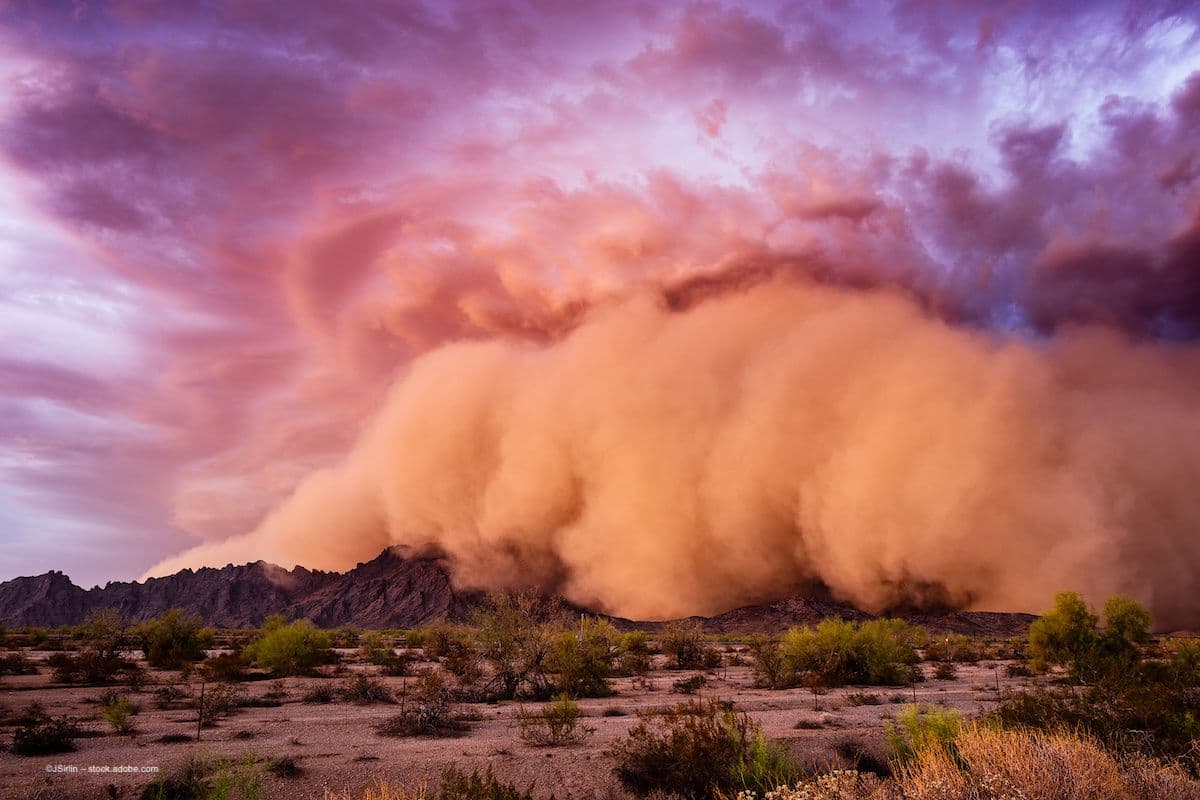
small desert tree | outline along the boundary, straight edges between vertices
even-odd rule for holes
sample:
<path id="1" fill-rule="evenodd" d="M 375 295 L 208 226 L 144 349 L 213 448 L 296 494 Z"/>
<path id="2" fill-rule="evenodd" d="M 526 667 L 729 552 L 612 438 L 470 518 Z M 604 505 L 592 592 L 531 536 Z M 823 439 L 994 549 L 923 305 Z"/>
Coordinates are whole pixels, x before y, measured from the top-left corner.
<path id="1" fill-rule="evenodd" d="M 563 613 L 559 606 L 549 605 L 531 593 L 510 593 L 493 595 L 489 600 L 489 607 L 475 615 L 475 624 L 477 628 L 476 650 L 491 668 L 491 680 L 488 688 L 501 699 L 511 699 L 521 695 L 532 697 L 548 697 L 551 693 L 551 686 L 546 674 L 547 663 L 556 635 L 563 627 Z"/>
<path id="2" fill-rule="evenodd" d="M 702 629 L 699 623 L 692 621 L 676 621 L 667 624 L 663 629 L 660 638 L 660 647 L 663 653 L 672 657 L 675 667 L 679 669 L 698 669 L 705 665 L 707 647 Z"/>
<path id="3" fill-rule="evenodd" d="M 613 671 L 613 663 L 618 651 L 619 634 L 610 622 L 593 618 L 582 619 L 578 631 L 564 631 L 555 638 L 547 662 L 547 670 L 554 674 L 558 690 L 569 697 L 603 697 L 612 693 L 608 680 Z"/>
<path id="4" fill-rule="evenodd" d="M 1043 669 L 1051 665 L 1065 666 L 1073 678 L 1080 681 L 1091 681 L 1127 667 L 1138 658 L 1140 645 L 1150 640 L 1151 615 L 1136 600 L 1120 595 L 1111 596 L 1104 606 L 1104 630 L 1097 629 L 1099 618 L 1076 591 L 1065 591 L 1055 595 L 1055 608 L 1047 612 L 1032 624 L 1029 631 L 1029 656 L 1034 667 Z"/>
<path id="5" fill-rule="evenodd" d="M 129 628 L 117 610 L 109 608 L 94 612 L 80 625 L 73 629 L 72 633 L 81 643 L 80 651 L 74 656 L 63 653 L 55 653 L 48 662 L 54 670 L 55 680 L 67 683 L 101 684 L 112 682 L 120 672 L 132 677 L 140 672 L 137 665 L 124 657 L 124 649 L 129 645 Z"/>
<path id="6" fill-rule="evenodd" d="M 142 650 L 149 665 L 160 668 L 177 668 L 186 663 L 200 661 L 205 658 L 205 650 L 213 644 L 214 632 L 204 626 L 203 619 L 177 608 L 169 610 L 159 617 L 143 624 L 135 630 L 135 637 L 140 640 Z"/>

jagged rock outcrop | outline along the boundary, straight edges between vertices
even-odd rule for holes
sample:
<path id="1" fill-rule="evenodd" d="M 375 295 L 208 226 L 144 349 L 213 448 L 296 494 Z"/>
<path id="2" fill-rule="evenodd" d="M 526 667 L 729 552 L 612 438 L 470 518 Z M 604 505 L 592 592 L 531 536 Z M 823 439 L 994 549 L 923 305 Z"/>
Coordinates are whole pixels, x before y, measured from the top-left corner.
<path id="1" fill-rule="evenodd" d="M 451 584 L 448 564 L 436 554 L 411 553 L 391 547 L 372 560 L 344 573 L 314 571 L 299 567 L 289 570 L 263 562 L 217 568 L 186 569 L 172 575 L 139 582 L 116 582 L 84 591 L 58 571 L 39 576 L 19 578 L 0 584 L 0 620 L 10 626 L 53 626 L 77 624 L 93 611 L 112 607 L 131 623 L 151 619 L 172 608 L 183 608 L 216 626 L 234 628 L 259 626 L 268 615 L 279 614 L 289 618 L 310 618 L 315 624 L 331 627 L 348 623 L 369 627 L 415 627 L 437 619 L 462 617 L 478 600 L 474 594 L 457 592 Z"/>
<path id="2" fill-rule="evenodd" d="M 11 627 L 75 625 L 94 611 L 111 607 L 132 623 L 153 618 L 172 608 L 182 608 L 205 619 L 208 624 L 228 628 L 258 627 L 271 614 L 309 619 L 323 628 L 351 624 L 366 628 L 416 628 L 439 620 L 464 621 L 483 602 L 482 594 L 454 588 L 449 562 L 439 554 L 394 547 L 344 573 L 314 571 L 299 567 L 289 570 L 263 562 L 217 568 L 186 569 L 172 575 L 139 582 L 114 582 L 85 591 L 58 571 L 0 582 L 0 621 Z M 738 608 L 709 618 L 696 618 L 709 633 L 779 632 L 794 626 L 814 624 L 829 616 L 862 621 L 872 616 L 851 606 L 825 598 L 797 596 L 771 603 Z M 991 637 L 1009 637 L 1025 632 L 1033 615 L 980 612 L 954 612 L 940 614 L 920 613 L 903 615 L 935 631 L 951 631 Z M 656 628 L 662 623 L 642 623 L 610 617 L 619 628 Z"/>

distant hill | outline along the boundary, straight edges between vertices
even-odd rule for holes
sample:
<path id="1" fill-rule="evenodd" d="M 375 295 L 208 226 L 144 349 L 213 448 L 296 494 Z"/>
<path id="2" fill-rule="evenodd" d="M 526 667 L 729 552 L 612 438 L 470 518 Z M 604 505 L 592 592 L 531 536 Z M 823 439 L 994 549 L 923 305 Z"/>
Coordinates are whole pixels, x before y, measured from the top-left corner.
<path id="1" fill-rule="evenodd" d="M 11 627 L 76 625 L 97 609 L 114 608 L 130 623 L 151 619 L 171 608 L 181 608 L 204 618 L 209 625 L 230 628 L 256 627 L 271 614 L 307 619 L 324 628 L 350 624 L 367 628 L 416 628 L 439 620 L 464 621 L 484 601 L 481 593 L 454 589 L 449 563 L 442 556 L 394 547 L 344 573 L 314 571 L 299 567 L 289 570 L 262 561 L 219 568 L 186 569 L 172 575 L 139 582 L 113 582 L 86 591 L 58 571 L 0 582 L 0 621 Z M 852 606 L 811 597 L 790 597 L 773 603 L 741 607 L 709 618 L 695 617 L 708 632 L 733 634 L 780 631 L 796 625 L 813 624 L 827 617 L 861 620 L 872 616 Z M 949 631 L 1003 638 L 1022 634 L 1035 617 L 1026 613 L 954 612 L 903 615 L 936 631 Z M 656 628 L 660 623 L 611 618 L 620 627 Z"/>

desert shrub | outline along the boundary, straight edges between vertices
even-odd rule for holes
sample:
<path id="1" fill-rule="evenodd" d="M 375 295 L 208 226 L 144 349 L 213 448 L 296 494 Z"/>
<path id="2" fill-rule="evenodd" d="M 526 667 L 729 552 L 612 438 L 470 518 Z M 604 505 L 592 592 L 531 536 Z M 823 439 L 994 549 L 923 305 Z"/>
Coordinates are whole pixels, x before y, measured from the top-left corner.
<path id="1" fill-rule="evenodd" d="M 396 702 L 394 696 L 378 678 L 362 674 L 357 674 L 345 681 L 338 692 L 345 701 L 361 705 L 380 703 L 388 704 Z"/>
<path id="2" fill-rule="evenodd" d="M 518 697 L 543 698 L 551 696 L 553 687 L 547 676 L 547 664 L 558 632 L 562 629 L 564 618 L 561 606 L 552 604 L 533 594 L 509 592 L 490 596 L 487 607 L 475 616 L 477 650 L 492 670 L 485 688 L 494 696 L 503 700 Z"/>
<path id="3" fill-rule="evenodd" d="M 672 688 L 675 692 L 688 695 L 695 694 L 706 684 L 706 678 L 702 675 L 699 674 L 675 680 L 672 684 Z"/>
<path id="4" fill-rule="evenodd" d="M 536 711 L 518 710 L 519 737 L 528 745 L 540 747 L 551 747 L 580 743 L 596 730 L 579 722 L 580 714 L 579 706 L 566 694 L 562 694 Z"/>
<path id="5" fill-rule="evenodd" d="M 1065 667 L 1075 681 L 1088 682 L 1126 670 L 1139 659 L 1139 646 L 1147 641 L 1152 622 L 1149 613 L 1133 599 L 1118 595 L 1109 598 L 1104 607 L 1105 622 L 1103 631 L 1097 628 L 1099 619 L 1077 592 L 1067 591 L 1056 594 L 1054 607 L 1032 623 L 1028 634 L 1028 651 L 1031 664 L 1038 670 L 1056 664 Z"/>
<path id="6" fill-rule="evenodd" d="M 265 800 L 264 769 L 252 758 L 248 757 L 239 761 L 227 759 L 206 759 L 194 758 L 169 775 L 163 775 L 143 790 L 139 800 Z"/>
<path id="7" fill-rule="evenodd" d="M 924 653 L 926 660 L 943 662 L 972 663 L 978 662 L 984 656 L 984 649 L 980 643 L 963 634 L 947 634 L 931 639 L 925 646 Z"/>
<path id="8" fill-rule="evenodd" d="M 285 778 L 289 779 L 296 778 L 303 774 L 304 770 L 299 764 L 297 758 L 293 756 L 281 756 L 270 759 L 267 765 L 267 771 L 279 778 Z"/>
<path id="9" fill-rule="evenodd" d="M 875 685 L 901 685 L 916 679 L 918 657 L 916 649 L 924 640 L 924 630 L 899 620 L 871 620 L 860 624 L 836 619 L 825 619 L 814 628 L 791 629 L 781 640 L 765 637 L 752 637 L 749 641 L 758 683 L 773 688 L 790 688 L 798 686 L 838 686 L 846 684 Z"/>
<path id="10" fill-rule="evenodd" d="M 457 631 L 443 623 L 438 623 L 424 630 L 421 646 L 424 653 L 429 659 L 438 659 L 447 655 L 451 642 L 458 638 Z"/>
<path id="11" fill-rule="evenodd" d="M 246 661 L 241 653 L 225 653 L 207 659 L 200 666 L 201 673 L 206 680 L 232 683 L 244 680 L 246 675 Z"/>
<path id="12" fill-rule="evenodd" d="M 1019 663 L 1010 664 L 1005 667 L 1005 673 L 1007 677 L 1014 678 L 1028 678 L 1034 675 L 1033 671 L 1025 664 Z"/>
<path id="13" fill-rule="evenodd" d="M 522 790 L 496 779 L 490 766 L 485 772 L 475 770 L 468 774 L 451 767 L 443 772 L 439 791 L 433 792 L 423 783 L 412 786 L 399 785 L 379 780 L 358 794 L 353 794 L 348 790 L 336 794 L 326 790 L 325 800 L 534 800 L 532 785 Z M 549 800 L 554 800 L 554 795 L 549 795 Z"/>
<path id="14" fill-rule="evenodd" d="M 456 677 L 463 687 L 473 687 L 483 679 L 483 660 L 482 655 L 478 647 L 464 636 L 452 639 L 447 646 L 446 654 L 440 660 L 443 667 L 447 672 Z"/>
<path id="15" fill-rule="evenodd" d="M 652 662 L 648 635 L 644 631 L 636 630 L 623 633 L 618 644 L 618 650 L 614 666 L 614 674 L 637 677 L 643 677 L 651 670 Z"/>
<path id="16" fill-rule="evenodd" d="M 618 644 L 619 649 L 623 653 L 635 653 L 649 655 L 651 654 L 650 643 L 650 638 L 646 631 L 639 630 L 625 631 L 620 637 Z"/>
<path id="17" fill-rule="evenodd" d="M 299 620 L 289 624 L 278 618 L 273 618 L 264 626 L 259 637 L 250 644 L 246 652 L 258 665 L 275 675 L 305 675 L 313 673 L 317 666 L 328 662 L 331 656 L 330 645 L 331 638 L 328 632 L 317 629 L 307 620 Z"/>
<path id="18" fill-rule="evenodd" d="M 466 727 L 459 714 L 453 691 L 441 673 L 433 670 L 427 670 L 419 675 L 412 685 L 406 684 L 398 696 L 401 707 L 400 713 L 387 720 L 377 728 L 378 734 L 388 736 L 448 736 L 460 734 Z"/>
<path id="19" fill-rule="evenodd" d="M 13 652 L 0 656 L 0 676 L 7 675 L 34 675 L 38 673 L 37 666 L 21 652 Z"/>
<path id="20" fill-rule="evenodd" d="M 336 697 L 336 692 L 332 686 L 325 684 L 320 684 L 312 689 L 304 695 L 303 702 L 310 704 L 328 704 L 333 702 Z"/>
<path id="21" fill-rule="evenodd" d="M 1010 731 L 983 726 L 965 726 L 956 736 L 954 750 L 934 746 L 919 751 L 896 771 L 895 784 L 902 798 L 1039 798 L 1058 800 L 1095 800 L 1100 797 L 1127 800 L 1181 800 L 1200 796 L 1200 785 L 1179 768 L 1143 759 L 1121 763 L 1092 738 L 1064 732 Z"/>
<path id="22" fill-rule="evenodd" d="M 950 662 L 941 662 L 936 665 L 934 672 L 934 677 L 939 680 L 954 680 L 957 676 L 957 669 L 954 663 Z"/>
<path id="23" fill-rule="evenodd" d="M 195 740 L 191 734 L 173 733 L 169 733 L 158 737 L 157 742 L 163 744 L 174 744 L 189 743 Z"/>
<path id="24" fill-rule="evenodd" d="M 993 718 L 1006 728 L 1031 729 L 1047 731 L 1076 730 L 1093 737 L 1115 752 L 1185 760 L 1193 770 L 1200 769 L 1200 756 L 1193 744 L 1200 738 L 1200 698 L 1195 691 L 1171 682 L 1157 681 L 1143 670 L 1124 675 L 1107 677 L 1094 686 L 1039 688 L 1008 695 L 993 712 Z"/>
<path id="25" fill-rule="evenodd" d="M 330 633 L 331 643 L 332 647 L 347 649 L 351 649 L 359 646 L 361 633 L 360 629 L 353 625 L 345 624 Z"/>
<path id="26" fill-rule="evenodd" d="M 1121 595 L 1115 595 L 1108 598 L 1104 607 L 1104 634 L 1110 638 L 1132 645 L 1146 644 L 1150 639 L 1150 632 L 1153 622 L 1151 615 L 1141 604 L 1131 598 Z"/>
<path id="27" fill-rule="evenodd" d="M 384 674 L 392 676 L 399 676 L 407 674 L 409 665 L 409 659 L 395 652 L 394 638 L 377 631 L 365 633 L 361 638 L 360 654 L 367 663 L 380 667 Z"/>
<path id="28" fill-rule="evenodd" d="M 129 661 L 118 654 L 106 654 L 88 649 L 73 655 L 68 653 L 62 652 L 52 654 L 47 661 L 52 670 L 52 680 L 61 683 L 87 685 L 103 685 L 115 682 L 123 676 L 127 677 L 139 671 L 137 664 Z"/>
<path id="29" fill-rule="evenodd" d="M 178 668 L 184 663 L 202 661 L 205 656 L 205 649 L 212 646 L 214 632 L 205 626 L 201 618 L 177 608 L 169 610 L 162 615 L 137 627 L 132 634 L 139 642 L 148 664 L 157 668 Z"/>
<path id="30" fill-rule="evenodd" d="M 734 712 L 713 701 L 678 706 L 664 711 L 643 714 L 627 736 L 614 743 L 609 750 L 617 762 L 616 775 L 623 787 L 639 795 L 661 792 L 693 800 L 712 797 L 715 793 L 772 788 L 793 778 L 797 772 L 777 744 L 767 741 L 758 728 L 747 715 Z"/>
<path id="31" fill-rule="evenodd" d="M 81 736 L 83 732 L 75 720 L 67 716 L 50 717 L 39 707 L 34 706 L 28 710 L 14 731 L 11 750 L 16 755 L 35 756 L 75 751 L 75 739 Z"/>
<path id="32" fill-rule="evenodd" d="M 521 791 L 511 784 L 504 783 L 496 779 L 490 767 L 483 774 L 476 770 L 468 774 L 452 768 L 443 772 L 441 785 L 435 800 L 533 800 L 533 786 Z"/>
<path id="33" fill-rule="evenodd" d="M 136 707 L 125 698 L 117 697 L 110 699 L 101 706 L 101 714 L 117 734 L 126 735 L 131 735 L 137 731 L 133 717 L 137 712 Z"/>
<path id="34" fill-rule="evenodd" d="M 705 666 L 706 654 L 709 650 L 700 624 L 693 621 L 677 621 L 666 624 L 659 636 L 660 648 L 663 653 L 671 657 L 673 667 L 677 669 L 698 669 Z"/>
<path id="35" fill-rule="evenodd" d="M 240 696 L 237 702 L 238 708 L 277 708 L 282 706 L 283 704 L 280 700 L 263 695 L 264 696 Z"/>
<path id="36" fill-rule="evenodd" d="M 909 760 L 928 748 L 952 749 L 961 724 L 960 714 L 952 709 L 942 709 L 917 705 L 908 705 L 897 715 L 894 723 L 889 722 L 886 727 L 888 741 L 893 751 L 901 761 Z"/>
<path id="37" fill-rule="evenodd" d="M 115 610 L 105 609 L 91 614 L 85 622 L 72 630 L 72 634 L 81 644 L 79 651 L 74 655 L 63 652 L 53 654 L 48 661 L 53 671 L 53 678 L 56 682 L 89 685 L 100 685 L 114 682 L 123 676 L 129 678 L 141 672 L 140 667 L 123 656 L 123 651 L 129 640 L 127 625 Z"/>
<path id="38" fill-rule="evenodd" d="M 235 685 L 227 683 L 216 683 L 202 686 L 200 691 L 196 698 L 197 712 L 201 726 L 206 727 L 214 725 L 217 720 L 230 714 L 238 707 L 240 699 L 238 689 Z"/>
<path id="39" fill-rule="evenodd" d="M 1200 686 L 1200 640 L 1190 639 L 1174 639 L 1168 641 L 1165 647 L 1170 678 L 1182 686 L 1189 687 L 1195 687 Z"/>
<path id="40" fill-rule="evenodd" d="M 846 695 L 845 699 L 847 703 L 852 706 L 868 706 L 881 705 L 883 701 L 879 694 L 859 692 L 851 692 Z"/>
<path id="41" fill-rule="evenodd" d="M 747 646 L 752 658 L 752 665 L 757 685 L 772 688 L 783 688 L 793 676 L 788 675 L 785 668 L 780 641 L 778 637 L 761 634 L 754 634 L 747 638 Z"/>
<path id="42" fill-rule="evenodd" d="M 552 648 L 546 660 L 546 668 L 553 676 L 556 689 L 572 697 L 605 697 L 613 693 L 608 681 L 613 671 L 613 664 L 617 651 L 618 633 L 611 623 L 593 618 L 586 618 L 581 623 L 577 632 L 565 631 L 555 637 Z"/>
<path id="43" fill-rule="evenodd" d="M 165 709 L 181 707 L 182 703 L 190 698 L 190 693 L 179 686 L 171 685 L 158 687 L 153 693 L 154 703 L 155 707 L 161 710 Z"/>
<path id="44" fill-rule="evenodd" d="M 847 737 L 836 742 L 833 749 L 838 755 L 852 766 L 852 773 L 868 773 L 879 776 L 889 776 L 891 772 L 891 767 L 887 758 L 877 754 L 860 740 L 854 737 Z"/>

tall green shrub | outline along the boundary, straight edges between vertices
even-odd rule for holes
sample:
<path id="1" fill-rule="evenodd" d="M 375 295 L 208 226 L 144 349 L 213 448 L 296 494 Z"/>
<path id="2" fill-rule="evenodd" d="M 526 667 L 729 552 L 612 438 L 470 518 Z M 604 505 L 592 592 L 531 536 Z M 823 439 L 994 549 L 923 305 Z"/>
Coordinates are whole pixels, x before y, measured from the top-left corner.
<path id="1" fill-rule="evenodd" d="M 249 645 L 246 652 L 259 666 L 276 675 L 300 675 L 311 674 L 317 666 L 327 662 L 331 656 L 331 635 L 327 632 L 316 628 L 307 620 L 298 620 L 288 625 L 278 618 L 268 620 L 259 637 Z"/>

